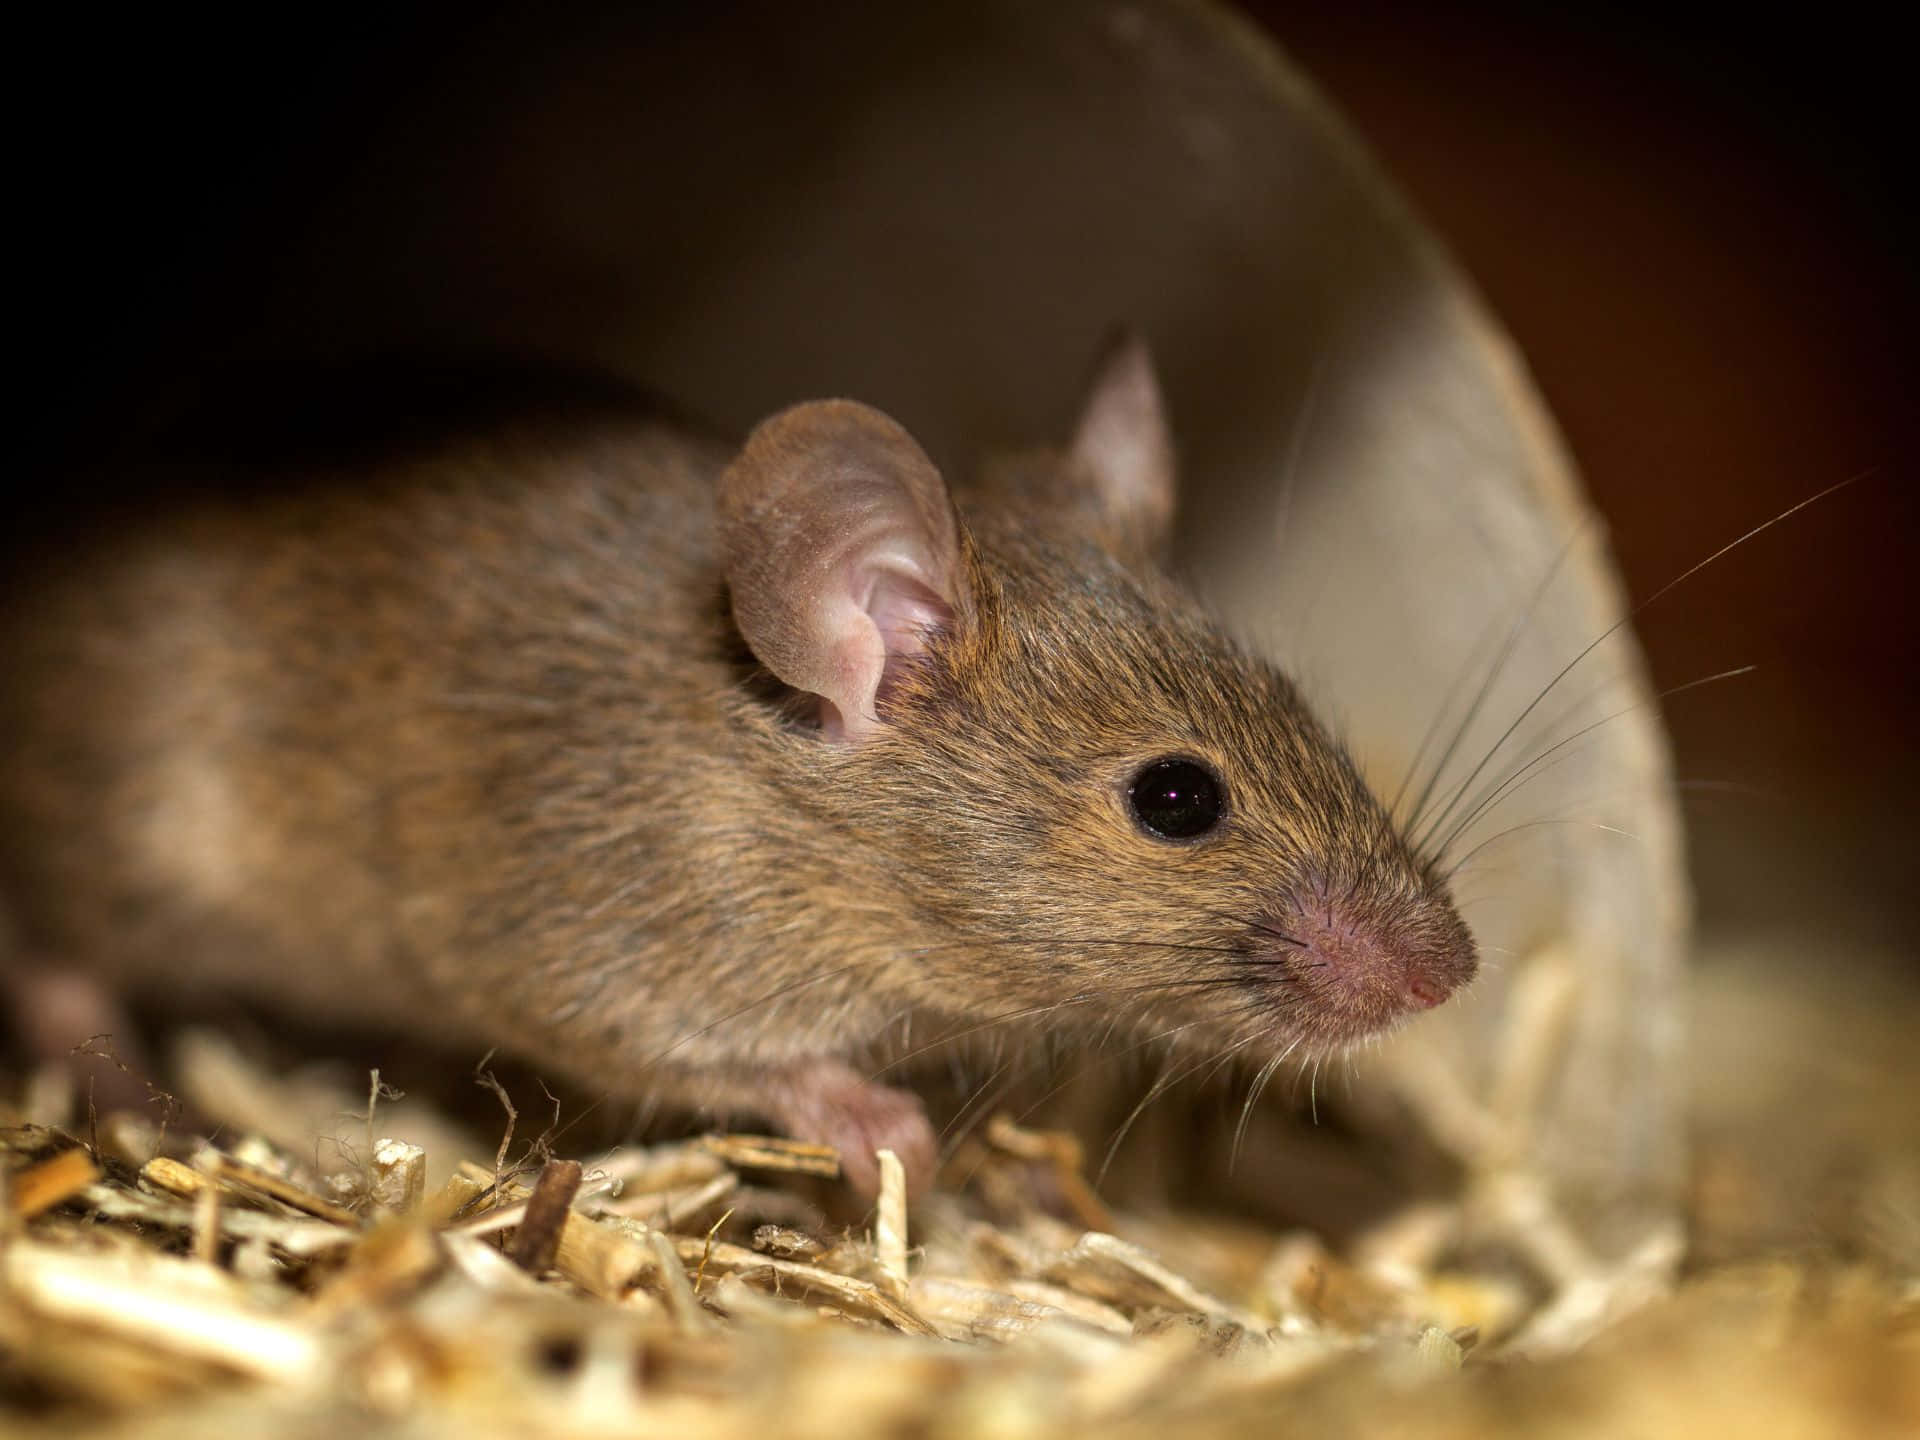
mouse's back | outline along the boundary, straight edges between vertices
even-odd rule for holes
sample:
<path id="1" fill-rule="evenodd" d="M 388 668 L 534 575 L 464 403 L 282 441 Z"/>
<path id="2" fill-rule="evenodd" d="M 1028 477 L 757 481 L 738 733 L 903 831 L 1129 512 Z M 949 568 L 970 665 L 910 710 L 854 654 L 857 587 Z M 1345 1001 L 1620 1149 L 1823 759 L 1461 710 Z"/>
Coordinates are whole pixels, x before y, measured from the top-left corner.
<path id="1" fill-rule="evenodd" d="M 365 1006 L 349 976 L 376 976 L 405 995 L 414 966 L 394 963 L 397 945 L 441 946 L 474 907 L 445 896 L 450 876 L 498 862 L 492 829 L 465 820 L 502 803 L 535 804 L 510 784 L 529 729 L 584 741 L 610 686 L 641 727 L 672 707 L 649 663 L 675 650 L 704 649 L 724 668 L 709 492 L 724 451 L 638 409 L 628 415 L 518 422 L 452 441 L 408 445 L 378 464 L 154 475 L 129 503 L 59 528 L 14 575 L 0 628 L 0 658 L 11 678 L 0 713 L 8 760 L 0 779 L 6 824 L 4 902 L 27 949 L 85 959 L 139 985 L 299 988 L 301 1003 L 350 1013 Z"/>

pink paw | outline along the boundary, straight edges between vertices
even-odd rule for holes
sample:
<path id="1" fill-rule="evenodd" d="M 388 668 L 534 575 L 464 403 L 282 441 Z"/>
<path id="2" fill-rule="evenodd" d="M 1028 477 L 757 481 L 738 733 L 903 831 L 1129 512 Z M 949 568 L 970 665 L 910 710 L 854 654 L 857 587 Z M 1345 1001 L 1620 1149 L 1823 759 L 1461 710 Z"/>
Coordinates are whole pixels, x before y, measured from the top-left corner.
<path id="1" fill-rule="evenodd" d="M 931 1183 L 937 1158 L 936 1135 L 917 1095 L 869 1081 L 841 1062 L 823 1060 L 794 1066 L 773 1078 L 781 1093 L 769 1097 L 769 1112 L 792 1137 L 833 1146 L 840 1152 L 843 1172 L 851 1186 L 864 1197 L 874 1198 L 880 1188 L 876 1151 L 891 1148 L 903 1161 L 909 1194 L 922 1194 Z"/>

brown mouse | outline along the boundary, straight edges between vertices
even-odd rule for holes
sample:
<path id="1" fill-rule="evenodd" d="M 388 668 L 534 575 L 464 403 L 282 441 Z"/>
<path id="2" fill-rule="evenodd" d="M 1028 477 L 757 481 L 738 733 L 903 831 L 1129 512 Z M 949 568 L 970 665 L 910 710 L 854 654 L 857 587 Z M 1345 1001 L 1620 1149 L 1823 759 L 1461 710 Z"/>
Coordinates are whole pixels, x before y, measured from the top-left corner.
<path id="1" fill-rule="evenodd" d="M 1233 643 L 1162 570 L 1175 496 L 1172 440 L 1145 346 L 1129 340 L 1108 353 L 1069 448 L 1014 457 L 951 489 L 913 439 L 885 414 L 845 400 L 802 404 L 764 421 L 737 451 L 647 414 L 502 424 L 346 478 L 199 501 L 49 564 L 2 620 L 0 891 L 18 955 L 81 964 L 127 990 L 229 988 L 317 1016 L 403 1022 L 513 1052 L 598 1090 L 757 1117 L 841 1149 L 854 1184 L 872 1191 L 875 1147 L 894 1147 L 924 1184 L 935 1140 L 918 1098 L 870 1078 L 894 1057 L 946 1035 L 1005 1020 L 1148 1035 L 1257 1061 L 1342 1047 L 1437 1004 L 1474 974 L 1475 948 L 1434 867 L 1415 854 L 1287 677 Z"/>

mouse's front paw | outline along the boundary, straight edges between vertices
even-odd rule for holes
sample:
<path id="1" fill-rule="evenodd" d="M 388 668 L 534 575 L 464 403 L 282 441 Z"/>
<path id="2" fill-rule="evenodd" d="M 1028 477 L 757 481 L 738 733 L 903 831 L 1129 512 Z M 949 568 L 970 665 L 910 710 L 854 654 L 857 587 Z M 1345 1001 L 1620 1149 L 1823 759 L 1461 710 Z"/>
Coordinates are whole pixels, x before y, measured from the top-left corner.
<path id="1" fill-rule="evenodd" d="M 845 1177 L 858 1192 L 871 1199 L 879 1189 L 877 1150 L 892 1149 L 902 1161 L 910 1195 L 924 1192 L 931 1182 L 937 1158 L 936 1138 L 920 1099 L 913 1093 L 868 1081 L 842 1062 L 823 1060 L 794 1065 L 770 1077 L 774 1091 L 768 1096 L 770 1115 L 793 1137 L 833 1146 L 839 1151 Z"/>

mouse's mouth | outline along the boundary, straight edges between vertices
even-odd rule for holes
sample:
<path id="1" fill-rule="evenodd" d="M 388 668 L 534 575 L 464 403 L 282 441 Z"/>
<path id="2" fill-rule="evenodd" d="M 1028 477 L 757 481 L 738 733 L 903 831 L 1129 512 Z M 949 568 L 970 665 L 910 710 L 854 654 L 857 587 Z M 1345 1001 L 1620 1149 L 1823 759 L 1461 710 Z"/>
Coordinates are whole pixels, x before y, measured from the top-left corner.
<path id="1" fill-rule="evenodd" d="M 1438 1005 L 1471 980 L 1478 967 L 1474 943 L 1463 922 L 1445 898 L 1421 892 L 1369 893 L 1354 887 L 1310 881 L 1248 925 L 1248 949 L 1279 981 L 1275 997 L 1306 1036 L 1320 1043 L 1341 1044 L 1383 1031 Z"/>

